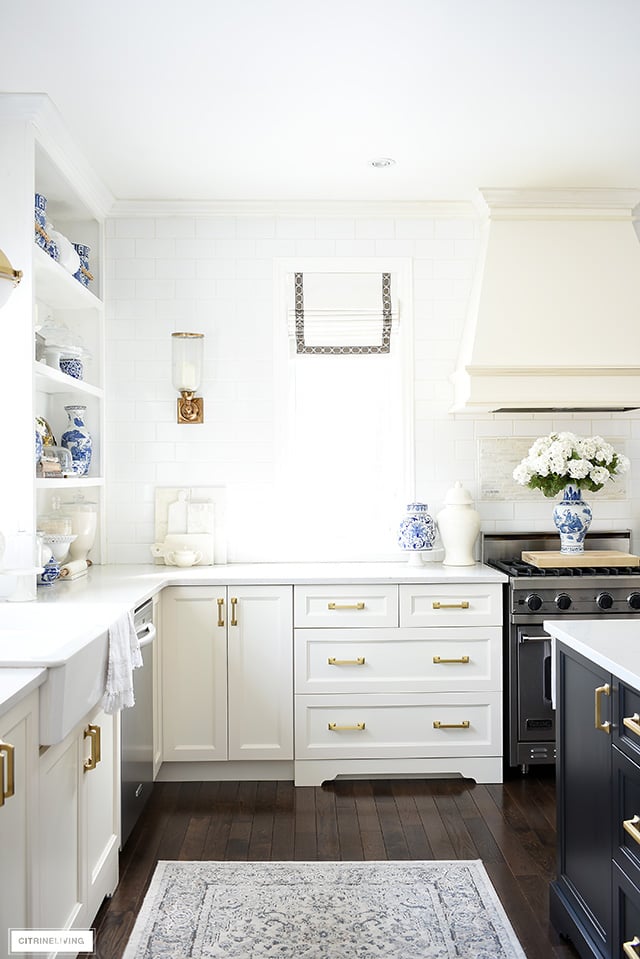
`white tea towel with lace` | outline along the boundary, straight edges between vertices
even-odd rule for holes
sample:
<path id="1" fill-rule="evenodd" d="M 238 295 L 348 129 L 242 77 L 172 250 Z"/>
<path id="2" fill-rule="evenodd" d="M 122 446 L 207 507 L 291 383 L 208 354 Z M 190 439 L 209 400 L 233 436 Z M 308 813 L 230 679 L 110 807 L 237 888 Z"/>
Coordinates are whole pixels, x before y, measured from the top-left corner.
<path id="1" fill-rule="evenodd" d="M 125 707 L 131 707 L 135 704 L 132 669 L 142 666 L 142 658 L 139 641 L 135 628 L 132 612 L 124 614 L 109 627 L 109 647 L 106 684 L 102 704 L 106 713 L 113 713 Z"/>

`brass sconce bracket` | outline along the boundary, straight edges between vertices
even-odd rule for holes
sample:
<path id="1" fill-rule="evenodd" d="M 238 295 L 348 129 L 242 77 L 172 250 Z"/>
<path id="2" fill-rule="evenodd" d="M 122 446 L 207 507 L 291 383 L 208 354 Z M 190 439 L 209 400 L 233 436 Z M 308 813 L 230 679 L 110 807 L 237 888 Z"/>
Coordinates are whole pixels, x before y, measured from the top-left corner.
<path id="1" fill-rule="evenodd" d="M 204 417 L 204 399 L 201 397 L 196 397 L 192 391 L 183 390 L 177 400 L 177 424 L 188 424 L 203 423 Z"/>

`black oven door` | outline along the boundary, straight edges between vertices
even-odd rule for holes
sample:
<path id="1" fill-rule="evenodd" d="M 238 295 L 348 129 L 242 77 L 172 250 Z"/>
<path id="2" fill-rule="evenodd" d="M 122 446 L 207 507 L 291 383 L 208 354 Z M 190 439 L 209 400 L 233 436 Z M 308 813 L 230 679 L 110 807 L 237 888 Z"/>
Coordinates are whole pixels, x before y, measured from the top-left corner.
<path id="1" fill-rule="evenodd" d="M 517 738 L 520 743 L 549 742 L 555 740 L 555 712 L 552 706 L 551 672 L 552 666 L 552 640 L 540 625 L 516 625 L 517 689 Z"/>

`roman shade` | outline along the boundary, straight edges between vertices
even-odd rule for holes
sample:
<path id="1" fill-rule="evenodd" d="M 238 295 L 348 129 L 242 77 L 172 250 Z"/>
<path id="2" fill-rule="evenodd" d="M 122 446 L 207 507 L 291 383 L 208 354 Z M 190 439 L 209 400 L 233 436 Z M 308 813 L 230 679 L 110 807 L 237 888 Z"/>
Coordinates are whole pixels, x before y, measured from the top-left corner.
<path id="1" fill-rule="evenodd" d="M 398 318 L 397 306 L 394 302 L 391 273 L 363 273 L 299 272 L 292 275 L 292 304 L 289 310 L 289 335 L 295 343 L 295 352 L 299 354 L 370 354 L 390 352 L 391 335 Z"/>

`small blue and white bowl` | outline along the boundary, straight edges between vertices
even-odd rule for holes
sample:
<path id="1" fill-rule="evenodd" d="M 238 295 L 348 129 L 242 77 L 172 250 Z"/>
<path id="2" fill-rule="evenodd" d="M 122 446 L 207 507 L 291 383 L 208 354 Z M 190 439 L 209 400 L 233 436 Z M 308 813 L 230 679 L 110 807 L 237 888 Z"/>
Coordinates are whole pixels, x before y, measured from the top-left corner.
<path id="1" fill-rule="evenodd" d="M 73 274 L 75 278 L 85 286 L 88 287 L 90 281 L 89 272 L 89 261 L 90 247 L 83 244 L 76 243 L 72 244 L 80 259 L 80 268 Z"/>
<path id="2" fill-rule="evenodd" d="M 82 380 L 83 378 L 83 362 L 81 358 L 75 357 L 67 357 L 61 356 L 59 363 L 59 367 L 61 371 L 75 379 Z"/>

